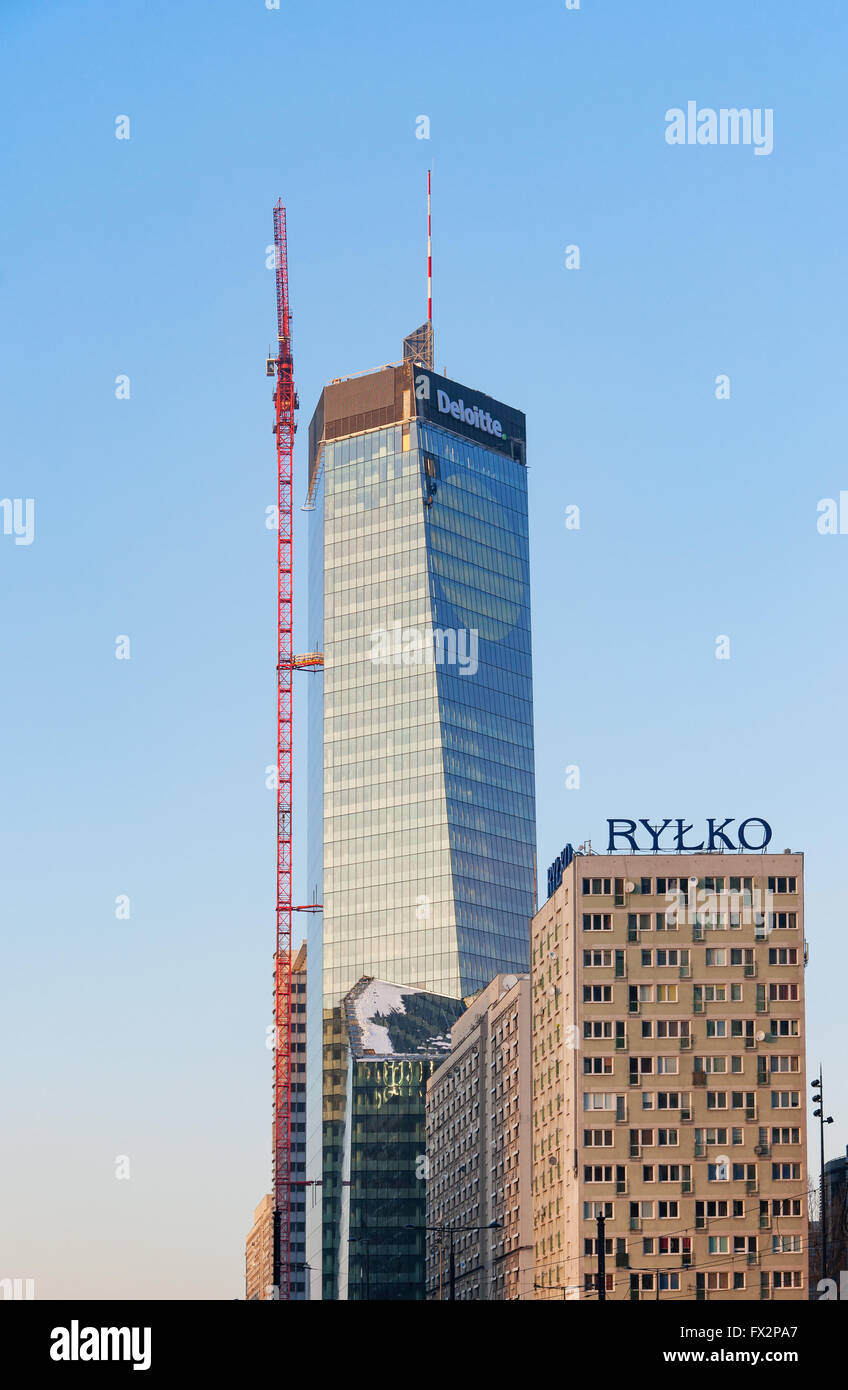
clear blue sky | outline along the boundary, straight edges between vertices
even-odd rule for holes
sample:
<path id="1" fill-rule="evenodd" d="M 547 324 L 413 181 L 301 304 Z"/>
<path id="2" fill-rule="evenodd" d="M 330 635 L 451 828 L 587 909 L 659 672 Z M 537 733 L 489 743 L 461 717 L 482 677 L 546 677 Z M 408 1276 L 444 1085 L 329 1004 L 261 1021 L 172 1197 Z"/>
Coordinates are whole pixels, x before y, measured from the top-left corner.
<path id="1" fill-rule="evenodd" d="M 569 838 L 602 846 L 606 816 L 766 816 L 777 844 L 807 852 L 809 1059 L 825 1058 L 833 1155 L 848 1141 L 845 1008 L 846 536 L 819 536 L 816 503 L 845 489 L 845 5 L 766 0 L 545 3 L 302 5 L 268 11 L 262 0 L 40 4 L 4 0 L 2 92 L 2 496 L 35 498 L 35 541 L 25 547 L 0 534 L 3 615 L 2 898 L 4 920 L 1 1276 L 36 1277 L 38 1296 L 240 1297 L 244 1235 L 269 1180 L 274 814 L 264 768 L 274 760 L 275 540 L 263 523 L 275 490 L 271 395 L 263 360 L 274 331 L 273 277 L 264 264 L 275 198 L 288 202 L 296 376 L 303 407 L 296 462 L 303 491 L 307 421 L 324 381 L 398 358 L 401 337 L 424 319 L 424 177 L 433 165 L 436 366 L 527 411 L 529 440 L 540 870 Z M 774 109 L 774 149 L 669 147 L 665 111 L 687 103 Z M 309 647 L 301 566 L 298 646 Z M 566 245 L 580 245 L 581 270 L 564 270 Z M 567 505 L 581 507 L 581 531 L 564 530 Z M 717 374 L 730 374 L 731 399 L 714 399 Z M 583 786 L 566 791 L 564 767 L 577 763 Z M 717 635 L 731 637 L 731 660 L 714 659 Z M 115 919 L 117 895 L 130 895 L 131 920 Z M 130 375 L 131 399 L 115 400 L 117 375 Z M 114 659 L 119 634 L 131 637 L 131 660 Z M 115 140 L 116 116 L 129 115 L 131 139 Z M 116 1156 L 129 1155 L 131 1179 L 115 1180 Z M 419 114 L 431 118 L 431 140 L 414 138 Z"/>

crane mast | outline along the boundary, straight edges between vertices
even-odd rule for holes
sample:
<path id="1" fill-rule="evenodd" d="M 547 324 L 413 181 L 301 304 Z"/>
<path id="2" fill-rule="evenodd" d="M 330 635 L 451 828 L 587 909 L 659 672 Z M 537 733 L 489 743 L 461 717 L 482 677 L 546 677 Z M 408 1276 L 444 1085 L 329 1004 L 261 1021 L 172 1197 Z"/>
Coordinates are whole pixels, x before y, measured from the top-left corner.
<path id="1" fill-rule="evenodd" d="M 279 1299 L 288 1301 L 291 1290 L 291 942 L 292 902 L 292 735 L 293 622 L 292 613 L 293 547 L 293 449 L 298 401 L 294 385 L 287 259 L 286 212 L 281 199 L 274 208 L 274 233 L 278 343 L 276 359 L 269 357 L 266 371 L 277 376 L 274 396 L 278 494 L 277 600 L 277 822 L 274 1097 L 273 1138 L 274 1249 L 274 1285 Z"/>

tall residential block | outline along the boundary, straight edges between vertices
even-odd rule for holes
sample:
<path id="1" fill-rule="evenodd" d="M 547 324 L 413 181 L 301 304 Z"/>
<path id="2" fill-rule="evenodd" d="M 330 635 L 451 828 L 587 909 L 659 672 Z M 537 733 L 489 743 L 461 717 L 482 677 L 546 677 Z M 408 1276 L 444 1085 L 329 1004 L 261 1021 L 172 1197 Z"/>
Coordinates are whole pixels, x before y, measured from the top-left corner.
<path id="1" fill-rule="evenodd" d="M 805 1081 L 803 855 L 792 853 L 575 854 L 569 850 L 558 861 L 547 901 L 532 922 L 534 1231 L 537 1278 L 555 1297 L 598 1298 L 598 1214 L 605 1217 L 606 1288 L 610 1299 L 805 1299 L 807 1295 L 808 1190 Z"/>
<path id="2" fill-rule="evenodd" d="M 310 990 L 309 1034 L 308 1173 L 324 1184 L 308 1215 L 308 1261 L 322 1270 L 321 1297 L 336 1297 L 346 1070 L 342 999 L 363 974 L 458 999 L 488 984 L 496 973 L 528 969 L 528 925 L 535 899 L 535 828 L 525 421 L 520 411 L 430 371 L 408 348 L 405 362 L 325 387 L 309 428 L 310 646 L 324 653 L 324 677 L 310 676 L 309 889 L 324 910 L 311 919 L 308 941 L 314 988 Z"/>
<path id="3" fill-rule="evenodd" d="M 450 1054 L 436 1070 L 427 1087 L 427 1290 L 428 1299 L 448 1299 L 451 1292 L 451 1240 L 453 1244 L 453 1290 L 456 1300 L 513 1300 L 534 1298 L 531 1089 L 532 1074 L 530 977 L 499 974 L 470 1004 L 451 1030 Z"/>

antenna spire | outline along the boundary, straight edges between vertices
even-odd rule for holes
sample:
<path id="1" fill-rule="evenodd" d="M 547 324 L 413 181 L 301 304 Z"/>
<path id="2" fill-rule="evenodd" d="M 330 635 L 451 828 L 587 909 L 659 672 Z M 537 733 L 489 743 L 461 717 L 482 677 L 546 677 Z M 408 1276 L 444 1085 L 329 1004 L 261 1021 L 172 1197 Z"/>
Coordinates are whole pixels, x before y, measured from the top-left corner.
<path id="1" fill-rule="evenodd" d="M 431 171 L 428 169 L 427 182 L 427 267 L 428 301 L 427 322 L 432 328 L 432 255 L 431 232 Z"/>

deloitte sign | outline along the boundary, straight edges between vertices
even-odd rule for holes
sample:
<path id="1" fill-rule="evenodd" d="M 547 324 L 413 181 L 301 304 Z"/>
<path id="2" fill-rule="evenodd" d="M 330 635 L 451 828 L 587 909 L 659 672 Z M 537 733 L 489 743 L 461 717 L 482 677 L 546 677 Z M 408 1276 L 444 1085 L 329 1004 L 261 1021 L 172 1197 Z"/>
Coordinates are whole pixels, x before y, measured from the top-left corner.
<path id="1" fill-rule="evenodd" d="M 524 445 L 526 437 L 525 417 L 522 412 L 425 369 L 417 367 L 413 376 L 417 417 L 462 435 L 486 447 L 512 456 L 524 464 Z"/>
<path id="2" fill-rule="evenodd" d="M 499 439 L 504 438 L 504 431 L 500 420 L 491 417 L 490 412 L 481 410 L 479 406 L 467 406 L 462 398 L 458 400 L 452 400 L 448 392 L 439 388 L 436 394 L 438 409 L 441 414 L 450 414 L 453 418 L 463 420 L 468 424 L 494 435 Z"/>

